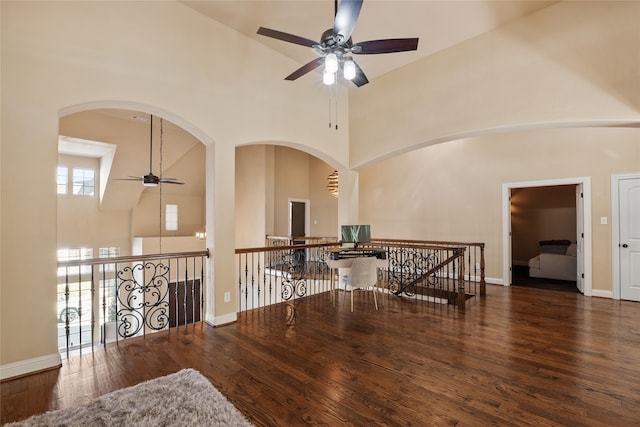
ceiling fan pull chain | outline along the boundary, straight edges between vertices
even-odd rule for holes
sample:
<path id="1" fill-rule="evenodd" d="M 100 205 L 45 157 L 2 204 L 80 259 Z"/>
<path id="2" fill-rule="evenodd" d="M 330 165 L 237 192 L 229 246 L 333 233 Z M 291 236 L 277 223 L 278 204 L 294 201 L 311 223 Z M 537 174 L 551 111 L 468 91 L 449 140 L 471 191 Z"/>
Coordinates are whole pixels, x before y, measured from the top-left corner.
<path id="1" fill-rule="evenodd" d="M 152 172 L 152 155 L 153 135 L 153 116 L 151 113 L 150 118 L 150 146 L 149 165 L 149 174 L 153 173 Z"/>
<path id="2" fill-rule="evenodd" d="M 162 217 L 163 219 L 162 212 L 162 192 L 163 186 L 159 184 L 159 253 L 162 253 Z M 160 149 L 159 158 L 160 162 L 159 163 L 159 178 L 162 179 L 163 173 L 163 168 L 162 170 L 163 162 L 163 120 L 161 116 L 160 121 Z"/>
<path id="3" fill-rule="evenodd" d="M 161 116 L 160 121 L 160 151 L 159 155 L 160 159 L 159 168 L 160 169 L 159 174 L 160 179 L 162 179 L 163 175 L 163 168 L 162 170 L 163 162 L 163 119 Z"/>
<path id="4" fill-rule="evenodd" d="M 338 130 L 338 106 L 339 102 L 338 97 L 338 85 L 337 78 L 334 84 L 335 92 L 335 130 Z"/>

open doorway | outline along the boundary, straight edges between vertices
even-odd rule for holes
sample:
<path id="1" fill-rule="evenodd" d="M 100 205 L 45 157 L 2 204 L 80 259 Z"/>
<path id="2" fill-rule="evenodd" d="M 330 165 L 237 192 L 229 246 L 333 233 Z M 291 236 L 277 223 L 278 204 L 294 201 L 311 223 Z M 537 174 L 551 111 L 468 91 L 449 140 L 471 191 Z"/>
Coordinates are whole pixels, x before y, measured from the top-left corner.
<path id="1" fill-rule="evenodd" d="M 308 234 L 310 219 L 310 206 L 309 208 L 310 201 L 305 199 L 295 199 L 289 198 L 289 237 L 304 237 Z"/>
<path id="2" fill-rule="evenodd" d="M 577 211 L 576 184 L 517 188 L 511 190 L 512 285 L 541 289 L 571 292 L 578 292 L 577 283 Z"/>
<path id="3" fill-rule="evenodd" d="M 503 184 L 503 283 L 507 285 L 518 284 L 513 280 L 521 280 L 525 277 L 543 278 L 547 275 L 549 281 L 561 280 L 570 282 L 571 290 L 576 289 L 586 295 L 591 295 L 591 235 L 585 232 L 584 224 L 590 224 L 590 179 L 586 177 L 555 180 Z M 540 266 L 542 252 L 555 254 L 543 257 L 554 258 L 556 265 Z"/>

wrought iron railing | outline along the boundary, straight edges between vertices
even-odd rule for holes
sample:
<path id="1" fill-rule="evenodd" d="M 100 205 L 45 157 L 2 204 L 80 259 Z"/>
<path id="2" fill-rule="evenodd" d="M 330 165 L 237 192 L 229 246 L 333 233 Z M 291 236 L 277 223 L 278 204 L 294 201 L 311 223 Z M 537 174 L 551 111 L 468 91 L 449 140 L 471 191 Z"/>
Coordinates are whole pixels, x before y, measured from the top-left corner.
<path id="1" fill-rule="evenodd" d="M 465 270 L 463 278 L 468 283 L 467 287 L 474 295 L 478 295 L 482 297 L 486 296 L 485 256 L 484 249 L 486 248 L 484 243 L 455 242 L 447 241 L 423 240 L 379 239 L 372 239 L 371 244 L 379 246 L 385 246 L 392 247 L 396 245 L 411 245 L 434 246 L 440 248 L 464 248 L 465 256 Z M 449 270 L 448 274 L 452 274 Z"/>
<path id="2" fill-rule="evenodd" d="M 384 239 L 375 239 L 360 248 L 374 247 L 385 252 L 387 266 L 381 269 L 379 284 L 381 290 L 393 295 L 446 304 L 453 304 L 464 310 L 466 300 L 476 295 L 485 296 L 484 269 L 484 243 L 433 242 Z M 331 275 L 338 285 L 341 281 L 338 271 L 329 269 L 327 262 L 331 248 L 338 248 L 340 244 L 335 238 L 299 238 L 267 236 L 267 246 L 262 248 L 236 249 L 236 256 L 239 303 L 237 311 L 241 312 L 331 291 Z M 330 240 L 324 243 L 291 244 L 297 242 Z"/>
<path id="3" fill-rule="evenodd" d="M 239 302 L 238 311 L 245 311 L 330 291 L 330 270 L 326 262 L 329 257 L 329 248 L 338 246 L 338 243 L 316 243 L 314 244 L 286 245 L 278 244 L 268 247 L 256 248 L 236 249 L 237 278 Z"/>
<path id="4" fill-rule="evenodd" d="M 209 255 L 208 251 L 191 252 L 79 260 L 58 262 L 58 346 L 62 356 L 91 351 L 108 343 L 201 321 L 203 317 L 205 278 L 205 260 Z"/>
<path id="5" fill-rule="evenodd" d="M 381 284 L 386 291 L 394 295 L 410 297 L 420 300 L 430 302 L 455 305 L 461 310 L 465 310 L 465 301 L 474 295 L 470 290 L 469 282 L 465 280 L 465 256 L 466 248 L 462 246 L 443 246 L 396 242 L 392 244 L 387 243 L 369 244 L 365 245 L 384 249 L 387 257 L 387 264 Z"/>

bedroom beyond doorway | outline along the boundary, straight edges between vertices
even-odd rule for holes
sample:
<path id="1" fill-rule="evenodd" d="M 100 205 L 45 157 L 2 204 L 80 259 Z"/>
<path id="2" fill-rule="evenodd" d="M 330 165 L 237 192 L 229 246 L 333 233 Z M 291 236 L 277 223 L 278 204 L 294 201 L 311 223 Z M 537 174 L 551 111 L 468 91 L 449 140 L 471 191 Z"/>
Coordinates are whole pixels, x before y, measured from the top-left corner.
<path id="1" fill-rule="evenodd" d="M 517 285 L 548 289 L 576 291 L 577 269 L 576 265 L 577 219 L 576 184 L 513 188 L 511 192 L 512 272 L 512 284 Z"/>

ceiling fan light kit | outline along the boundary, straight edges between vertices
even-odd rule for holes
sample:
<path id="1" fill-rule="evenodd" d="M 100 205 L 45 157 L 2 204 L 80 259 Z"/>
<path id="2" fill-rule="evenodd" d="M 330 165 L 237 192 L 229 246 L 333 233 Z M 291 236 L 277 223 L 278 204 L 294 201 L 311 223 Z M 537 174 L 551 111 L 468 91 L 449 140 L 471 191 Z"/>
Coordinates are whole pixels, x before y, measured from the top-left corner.
<path id="1" fill-rule="evenodd" d="M 347 80 L 353 80 L 356 76 L 356 69 L 355 64 L 352 59 L 345 59 L 343 66 L 343 77 Z"/>
<path id="2" fill-rule="evenodd" d="M 320 43 L 303 37 L 263 27 L 258 28 L 257 34 L 312 48 L 319 57 L 301 67 L 285 78 L 285 80 L 295 80 L 324 64 L 323 82 L 326 86 L 336 83 L 338 70 L 342 67 L 344 79 L 352 81 L 357 87 L 364 85 L 369 82 L 363 71 L 349 54 L 379 54 L 417 50 L 418 38 L 407 38 L 372 40 L 353 44 L 351 36 L 354 29 L 364 0 L 342 0 L 339 6 L 335 0 L 335 16 L 333 28 L 326 30 L 322 35 Z"/>
<path id="3" fill-rule="evenodd" d="M 326 85 L 332 85 L 335 83 L 336 79 L 336 75 L 334 72 L 330 72 L 326 70 L 323 73 L 323 83 Z"/>
<path id="4" fill-rule="evenodd" d="M 336 73 L 338 70 L 338 59 L 336 54 L 334 53 L 330 53 L 326 55 L 325 60 L 325 71 L 331 73 Z"/>

